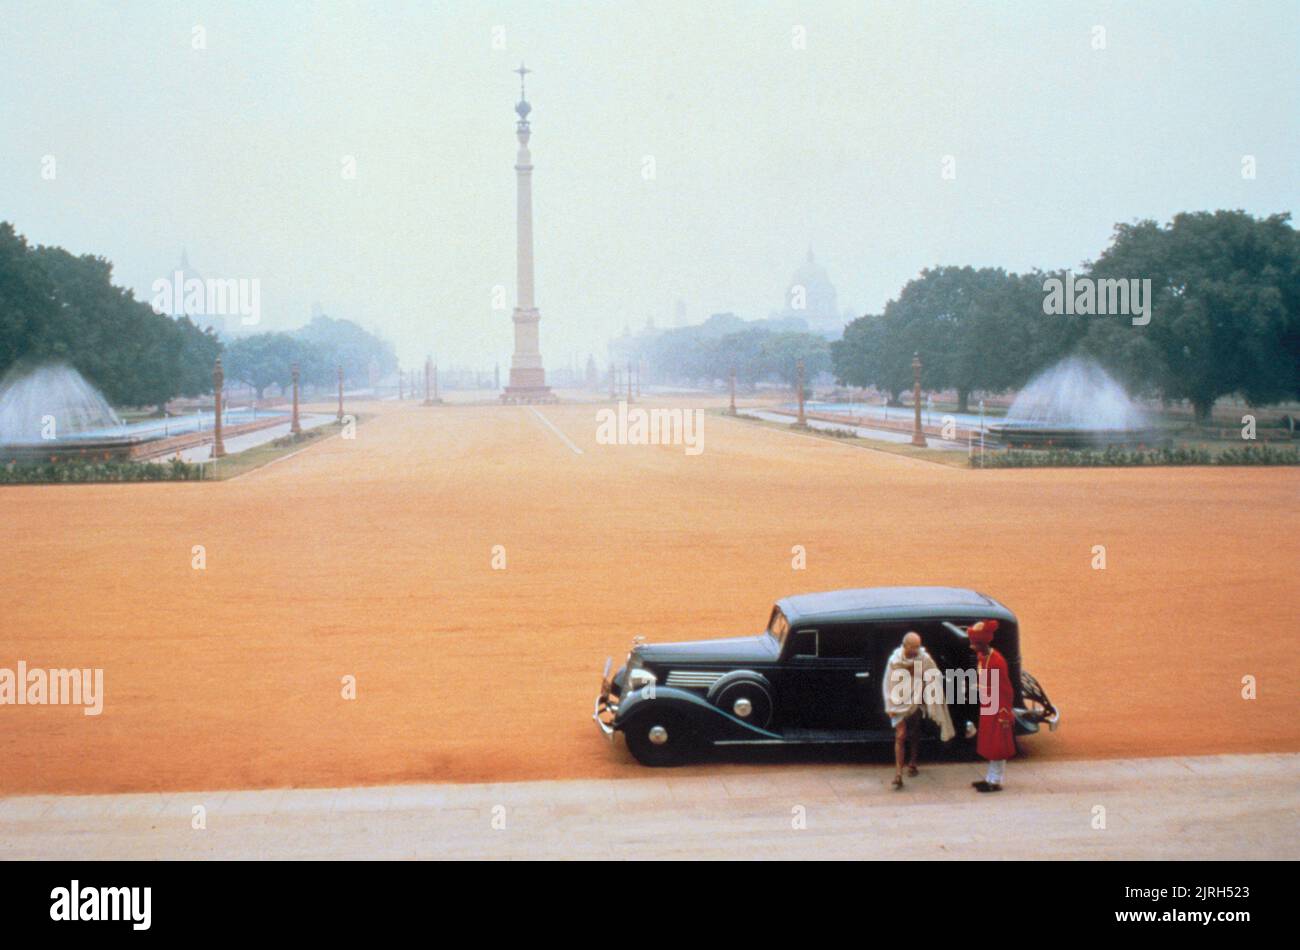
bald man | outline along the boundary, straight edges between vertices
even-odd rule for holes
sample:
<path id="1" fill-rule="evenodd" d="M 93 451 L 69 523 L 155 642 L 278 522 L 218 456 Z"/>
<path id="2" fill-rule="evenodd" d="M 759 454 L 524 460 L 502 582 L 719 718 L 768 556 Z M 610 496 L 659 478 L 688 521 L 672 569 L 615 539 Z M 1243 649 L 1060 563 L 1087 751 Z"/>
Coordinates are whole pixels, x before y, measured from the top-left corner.
<path id="1" fill-rule="evenodd" d="M 905 754 L 910 746 L 907 768 L 909 776 L 920 774 L 917 766 L 923 714 L 939 724 L 941 740 L 948 741 L 956 734 L 942 691 L 942 674 L 934 660 L 924 648 L 919 633 L 912 631 L 905 634 L 901 644 L 888 659 L 883 685 L 885 709 L 894 729 L 896 773 L 893 782 L 893 789 L 902 789 Z"/>

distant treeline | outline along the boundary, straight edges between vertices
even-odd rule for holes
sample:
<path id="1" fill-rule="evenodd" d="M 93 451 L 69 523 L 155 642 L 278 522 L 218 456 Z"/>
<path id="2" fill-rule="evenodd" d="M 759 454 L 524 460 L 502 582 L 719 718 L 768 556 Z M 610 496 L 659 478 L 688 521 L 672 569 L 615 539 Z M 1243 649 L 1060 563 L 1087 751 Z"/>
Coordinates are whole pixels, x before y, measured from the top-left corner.
<path id="1" fill-rule="evenodd" d="M 807 324 L 782 318 L 760 322 L 747 322 L 733 314 L 715 314 L 702 324 L 659 331 L 650 330 L 616 342 L 613 348 L 616 368 L 624 361 L 639 361 L 645 364 L 657 379 L 707 385 L 718 380 L 726 380 L 734 369 L 739 386 L 751 388 L 760 381 L 778 380 L 794 386 L 797 360 L 804 359 L 806 380 L 831 369 L 830 342 L 822 337 L 794 327 Z"/>
<path id="2" fill-rule="evenodd" d="M 176 396 L 196 396 L 212 392 L 212 372 L 217 355 L 223 355 L 227 379 L 245 382 L 261 393 L 269 384 L 288 385 L 291 363 L 299 362 L 304 384 L 332 384 L 342 364 L 346 380 L 367 381 L 372 365 L 381 376 L 396 370 L 397 362 L 392 346 L 350 321 L 320 316 L 293 333 L 264 333 L 239 338 L 224 344 L 211 330 L 198 328 L 189 318 L 157 313 L 149 304 L 135 299 L 132 291 L 113 285 L 111 262 L 88 254 L 79 258 L 58 247 L 30 247 L 8 222 L 0 222 L 0 378 L 16 363 L 57 360 L 69 363 L 117 406 L 160 406 Z"/>
<path id="3" fill-rule="evenodd" d="M 1203 419 L 1220 396 L 1239 394 L 1258 406 L 1300 397 L 1300 237 L 1285 213 L 1257 219 L 1237 210 L 1180 214 L 1166 227 L 1151 221 L 1117 225 L 1110 246 L 1076 273 L 1054 272 L 1009 273 L 1000 268 L 942 267 L 925 270 L 886 305 L 883 314 L 862 316 L 847 325 L 840 340 L 832 342 L 770 322 L 749 324 L 732 315 L 718 315 L 697 326 L 640 335 L 624 343 L 659 379 L 698 382 L 725 380 L 733 367 L 743 385 L 769 379 L 792 383 L 795 359 L 804 358 L 809 374 L 828 368 L 842 384 L 879 389 L 894 401 L 912 385 L 912 355 L 922 358 L 925 391 L 954 390 L 963 410 L 974 392 L 995 393 L 1018 388 L 1039 372 L 1073 353 L 1094 357 L 1134 393 L 1190 402 Z M 1125 302 L 1122 313 L 1098 313 Z"/>
<path id="4" fill-rule="evenodd" d="M 299 364 L 301 382 L 305 385 L 335 385 L 338 369 L 342 365 L 345 379 L 357 384 L 367 384 L 372 367 L 379 378 L 395 372 L 399 364 L 392 345 L 350 321 L 319 315 L 304 327 L 292 332 L 269 332 L 239 338 L 227 344 L 224 359 L 227 376 L 250 385 L 261 399 L 267 386 L 276 385 L 283 391 L 290 385 L 293 363 Z"/>

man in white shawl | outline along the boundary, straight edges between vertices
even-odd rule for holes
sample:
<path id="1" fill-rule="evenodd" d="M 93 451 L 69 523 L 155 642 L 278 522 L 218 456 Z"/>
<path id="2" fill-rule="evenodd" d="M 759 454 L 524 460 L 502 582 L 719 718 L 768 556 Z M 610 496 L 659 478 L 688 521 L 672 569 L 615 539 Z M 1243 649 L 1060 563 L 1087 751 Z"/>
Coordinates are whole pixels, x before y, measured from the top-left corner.
<path id="1" fill-rule="evenodd" d="M 922 717 L 929 718 L 939 725 L 941 741 L 948 742 L 956 733 L 945 701 L 943 675 L 934 660 L 923 647 L 920 634 L 909 631 L 903 638 L 902 645 L 893 652 L 888 661 L 883 686 L 885 709 L 895 730 L 895 754 L 896 774 L 893 781 L 893 789 L 902 789 L 905 745 L 910 745 L 909 776 L 916 776 Z"/>

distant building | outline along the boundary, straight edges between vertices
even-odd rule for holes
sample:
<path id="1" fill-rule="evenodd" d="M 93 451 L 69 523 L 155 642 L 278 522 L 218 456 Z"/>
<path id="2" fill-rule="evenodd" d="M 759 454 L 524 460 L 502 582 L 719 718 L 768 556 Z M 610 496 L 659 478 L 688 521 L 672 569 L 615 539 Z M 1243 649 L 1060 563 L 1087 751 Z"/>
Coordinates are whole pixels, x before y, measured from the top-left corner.
<path id="1" fill-rule="evenodd" d="M 808 331 L 832 339 L 839 339 L 845 324 L 855 318 L 852 310 L 839 310 L 836 288 L 830 280 L 826 269 L 816 262 L 813 251 L 810 246 L 805 262 L 796 270 L 787 286 L 783 308 L 770 314 L 770 319 L 796 327 L 801 320 Z"/>
<path id="2" fill-rule="evenodd" d="M 223 314 L 210 314 L 203 312 L 186 313 L 187 289 L 191 280 L 197 280 L 200 287 L 206 286 L 206 278 L 190 265 L 186 249 L 182 248 L 179 262 L 174 273 L 168 276 L 173 285 L 172 304 L 169 314 L 175 318 L 188 315 L 191 322 L 201 329 L 211 329 L 219 336 L 229 336 L 228 316 Z"/>

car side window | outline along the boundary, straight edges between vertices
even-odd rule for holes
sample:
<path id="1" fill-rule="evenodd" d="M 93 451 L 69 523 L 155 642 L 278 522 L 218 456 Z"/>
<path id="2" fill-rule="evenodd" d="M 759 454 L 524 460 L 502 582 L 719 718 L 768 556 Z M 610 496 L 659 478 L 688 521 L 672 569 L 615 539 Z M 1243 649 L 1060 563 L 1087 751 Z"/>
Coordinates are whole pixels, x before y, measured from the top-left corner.
<path id="1" fill-rule="evenodd" d="M 819 635 L 817 630 L 800 630 L 793 633 L 792 647 L 789 655 L 793 658 L 814 658 L 818 656 L 818 643 Z"/>
<path id="2" fill-rule="evenodd" d="M 819 656 L 823 658 L 838 659 L 865 659 L 867 655 L 869 639 L 863 629 L 848 627 L 839 627 L 822 630 L 819 642 Z"/>

